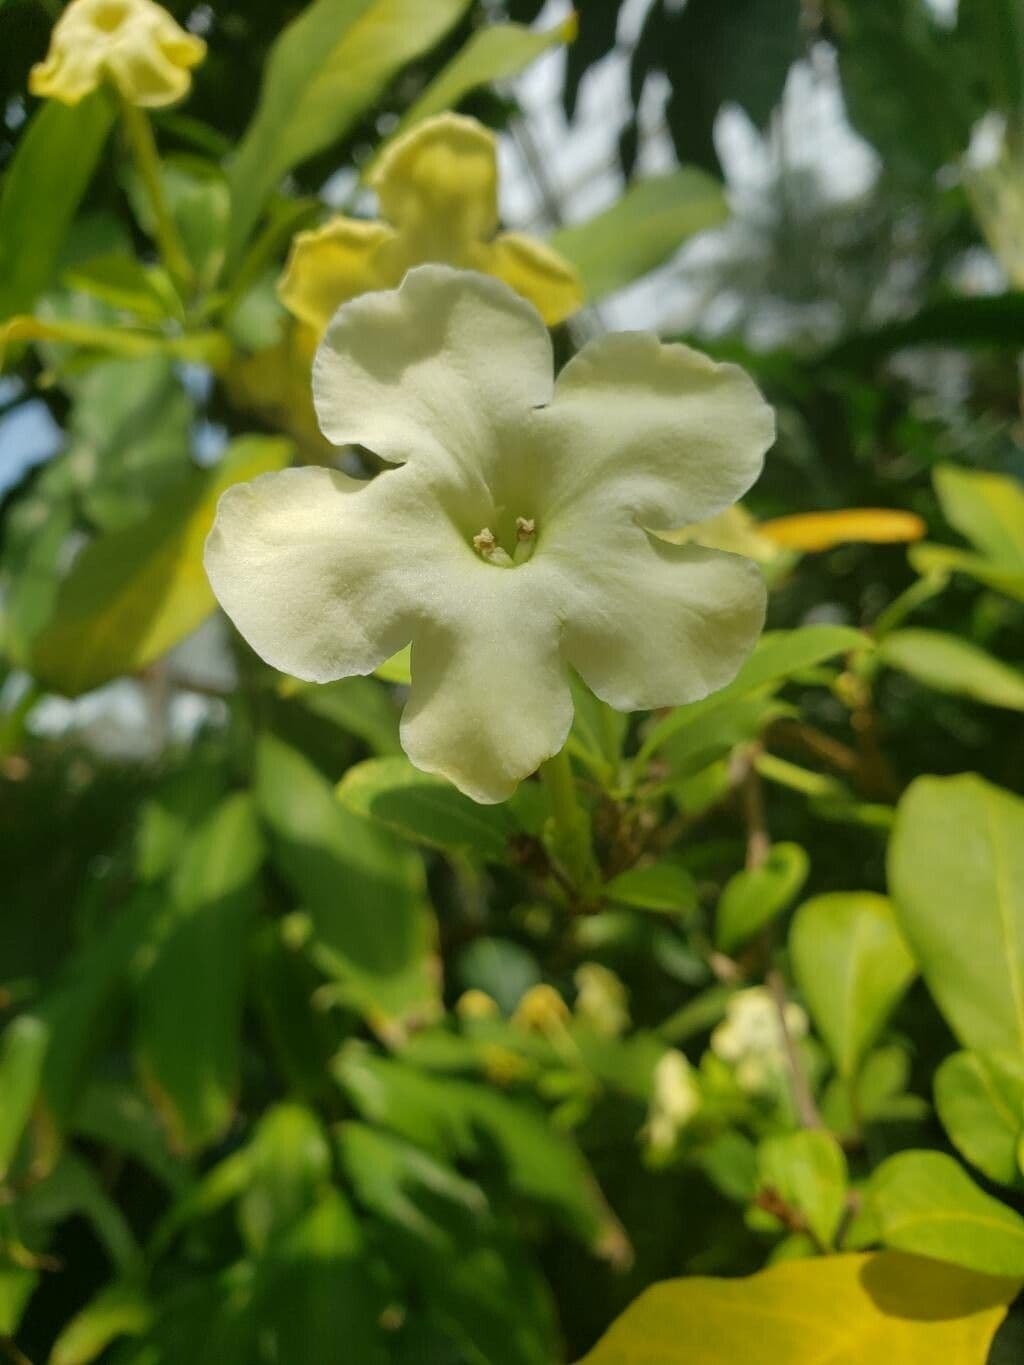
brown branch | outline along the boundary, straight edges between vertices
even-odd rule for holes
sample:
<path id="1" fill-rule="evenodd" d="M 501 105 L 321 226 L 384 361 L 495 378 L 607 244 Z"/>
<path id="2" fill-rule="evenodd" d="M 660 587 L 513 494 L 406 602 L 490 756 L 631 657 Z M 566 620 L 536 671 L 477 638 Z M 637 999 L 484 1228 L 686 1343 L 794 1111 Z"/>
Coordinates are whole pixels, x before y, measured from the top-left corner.
<path id="1" fill-rule="evenodd" d="M 785 983 L 781 973 L 776 967 L 767 972 L 766 982 L 775 1003 L 789 1075 L 790 1090 L 799 1123 L 803 1128 L 819 1129 L 825 1127 L 816 1105 L 797 1045 L 790 1031 L 786 1017 L 787 996 Z"/>

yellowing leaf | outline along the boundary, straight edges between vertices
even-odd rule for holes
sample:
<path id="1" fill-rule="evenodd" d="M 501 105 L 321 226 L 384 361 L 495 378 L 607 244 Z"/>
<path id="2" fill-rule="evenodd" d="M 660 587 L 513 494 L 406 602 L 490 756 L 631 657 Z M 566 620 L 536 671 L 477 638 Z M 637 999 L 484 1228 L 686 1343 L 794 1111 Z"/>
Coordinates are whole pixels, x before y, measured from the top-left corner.
<path id="1" fill-rule="evenodd" d="M 751 1277 L 729 1280 L 698 1277 L 668 1281 L 648 1289 L 624 1313 L 579 1365 L 733 1365 L 748 1360 L 759 1365 L 942 1365 L 984 1365 L 992 1339 L 1021 1283 L 1016 1279 L 993 1278 L 915 1256 L 888 1252 L 784 1262 Z"/>
<path id="2" fill-rule="evenodd" d="M 103 326 L 70 320 L 48 320 L 26 315 L 13 317 L 0 325 L 0 370 L 2 370 L 7 347 L 12 343 L 30 341 L 53 341 L 66 343 L 85 349 L 125 356 L 144 356 L 158 354 L 206 365 L 218 370 L 226 365 L 231 355 L 231 344 L 222 332 L 206 331 L 175 335 L 118 327 Z"/>
<path id="3" fill-rule="evenodd" d="M 236 439 L 220 464 L 207 473 L 195 473 L 176 494 L 163 500 L 152 513 L 124 530 L 97 537 L 74 562 L 60 590 L 54 615 L 35 642 L 32 668 L 44 684 L 73 697 L 115 677 L 144 668 L 198 626 L 216 605 L 202 562 L 203 548 L 221 492 L 232 484 L 288 464 L 293 447 L 286 440 L 253 436 Z"/>
<path id="4" fill-rule="evenodd" d="M 760 535 L 780 546 L 810 552 L 824 551 L 845 543 L 899 543 L 916 541 L 924 535 L 926 528 L 921 518 L 910 512 L 887 509 L 864 508 L 817 512 L 783 517 L 760 523 L 757 529 Z"/>

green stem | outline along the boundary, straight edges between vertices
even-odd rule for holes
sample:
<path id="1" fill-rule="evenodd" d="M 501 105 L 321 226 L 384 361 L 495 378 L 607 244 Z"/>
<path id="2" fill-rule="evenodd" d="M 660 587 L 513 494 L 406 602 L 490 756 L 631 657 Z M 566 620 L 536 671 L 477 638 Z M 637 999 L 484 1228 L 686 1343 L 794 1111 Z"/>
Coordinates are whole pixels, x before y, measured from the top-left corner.
<path id="1" fill-rule="evenodd" d="M 582 900 L 594 898 L 600 880 L 592 845 L 589 818 L 577 799 L 575 780 L 567 748 L 542 764 L 540 772 L 550 799 L 552 818 L 550 850 L 561 865 Z"/>
<path id="2" fill-rule="evenodd" d="M 949 581 L 948 575 L 927 575 L 918 579 L 899 595 L 880 613 L 873 626 L 873 633 L 877 639 L 881 639 L 901 624 L 904 619 L 926 601 L 944 590 Z"/>
<path id="3" fill-rule="evenodd" d="M 178 285 L 190 292 L 194 284 L 194 274 L 167 203 L 162 182 L 160 161 L 150 121 L 144 110 L 122 98 L 121 111 L 124 126 L 136 167 L 145 188 L 154 217 L 156 241 L 165 266 Z"/>

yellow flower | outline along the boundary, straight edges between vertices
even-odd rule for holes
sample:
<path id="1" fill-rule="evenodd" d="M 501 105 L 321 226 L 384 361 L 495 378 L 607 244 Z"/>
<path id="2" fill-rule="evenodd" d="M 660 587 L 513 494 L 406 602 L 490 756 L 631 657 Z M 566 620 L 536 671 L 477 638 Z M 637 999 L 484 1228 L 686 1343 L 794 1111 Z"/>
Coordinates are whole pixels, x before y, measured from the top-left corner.
<path id="1" fill-rule="evenodd" d="M 580 307 L 584 299 L 578 278 L 567 261 L 540 242 L 519 233 L 496 233 L 498 219 L 496 146 L 493 134 L 474 119 L 445 113 L 425 121 L 390 145 L 370 176 L 384 221 L 366 221 L 337 216 L 321 228 L 297 234 L 279 286 L 280 299 L 296 318 L 322 333 L 340 304 L 362 293 L 396 287 L 410 267 L 435 261 L 496 276 L 534 304 L 547 326 L 555 325 Z"/>
<path id="2" fill-rule="evenodd" d="M 500 1016 L 500 1009 L 497 1002 L 487 993 L 478 989 L 469 989 L 460 996 L 455 1006 L 456 1013 L 461 1019 L 472 1021 L 495 1019 Z"/>
<path id="3" fill-rule="evenodd" d="M 546 984 L 538 984 L 527 990 L 520 1000 L 512 1017 L 512 1023 L 528 1031 L 549 1035 L 563 1032 L 570 1017 L 569 1009 L 560 995 L 554 988 Z"/>
<path id="4" fill-rule="evenodd" d="M 53 29 L 47 58 L 33 67 L 29 77 L 30 93 L 75 105 L 109 78 L 130 104 L 156 108 L 173 103 L 187 94 L 191 81 L 190 70 L 203 60 L 207 45 L 200 39 L 184 31 L 167 11 L 151 0 L 71 0 Z"/>

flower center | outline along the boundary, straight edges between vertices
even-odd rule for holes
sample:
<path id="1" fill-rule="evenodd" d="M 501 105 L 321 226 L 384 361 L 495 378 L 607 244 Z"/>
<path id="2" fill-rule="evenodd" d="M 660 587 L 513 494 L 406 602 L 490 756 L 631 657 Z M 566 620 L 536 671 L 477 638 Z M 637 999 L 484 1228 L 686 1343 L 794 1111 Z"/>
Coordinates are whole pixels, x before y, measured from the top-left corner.
<path id="1" fill-rule="evenodd" d="M 127 7 L 122 0 L 107 0 L 107 2 L 97 6 L 92 15 L 92 22 L 94 27 L 105 33 L 111 33 L 121 26 L 127 14 Z"/>
<path id="2" fill-rule="evenodd" d="M 511 553 L 499 543 L 493 531 L 488 527 L 482 528 L 472 539 L 473 548 L 480 557 L 490 564 L 505 568 L 515 567 L 526 562 L 532 556 L 536 543 L 536 524 L 534 519 L 520 516 L 516 520 L 516 540 Z"/>

